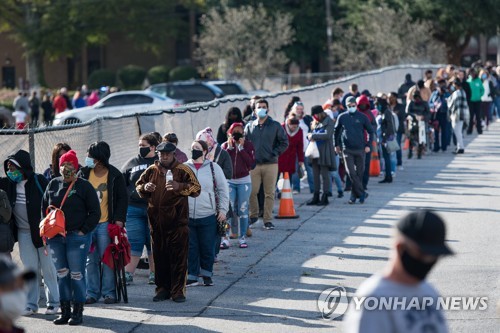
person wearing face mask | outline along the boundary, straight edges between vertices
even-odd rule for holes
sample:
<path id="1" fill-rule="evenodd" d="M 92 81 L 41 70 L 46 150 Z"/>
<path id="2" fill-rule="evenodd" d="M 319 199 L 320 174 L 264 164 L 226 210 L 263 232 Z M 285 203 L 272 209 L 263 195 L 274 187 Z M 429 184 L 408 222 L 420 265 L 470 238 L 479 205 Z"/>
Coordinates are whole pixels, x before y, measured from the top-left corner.
<path id="1" fill-rule="evenodd" d="M 243 119 L 242 114 L 240 109 L 236 107 L 230 107 L 226 114 L 225 121 L 224 123 L 220 125 L 217 134 L 217 142 L 220 146 L 221 145 L 227 140 L 227 132 L 230 127 L 233 123 L 243 123 Z"/>
<path id="2" fill-rule="evenodd" d="M 219 165 L 222 169 L 227 180 L 231 179 L 233 174 L 233 169 L 230 156 L 226 151 L 222 149 L 220 144 L 214 138 L 212 129 L 208 127 L 203 130 L 198 132 L 196 135 L 196 140 L 200 140 L 205 142 L 208 146 L 208 153 L 206 157 L 209 160 L 214 162 Z M 217 239 L 215 252 L 217 257 L 221 249 L 228 249 L 230 245 L 230 242 L 227 236 L 221 237 L 217 234 Z M 232 208 L 230 207 L 228 218 L 232 217 Z"/>
<path id="3" fill-rule="evenodd" d="M 311 130 L 311 123 L 313 122 L 313 118 L 309 115 L 305 114 L 304 106 L 301 102 L 300 104 L 295 104 L 292 106 L 291 113 L 294 113 L 299 121 L 299 126 L 303 133 L 303 149 L 305 154 L 309 141 L 307 135 Z M 306 171 L 307 177 L 310 193 L 313 193 L 314 191 L 313 173 L 311 164 L 305 156 L 304 158 L 304 166 Z M 291 176 L 291 181 L 292 189 L 300 194 L 301 187 L 300 180 L 297 173 Z M 298 170 L 298 161 L 296 167 Z"/>
<path id="4" fill-rule="evenodd" d="M 481 116 L 481 99 L 484 94 L 484 87 L 481 78 L 478 77 L 478 73 L 475 69 L 471 69 L 467 81 L 471 92 L 469 101 L 470 117 L 470 121 L 467 130 L 467 134 L 471 135 L 473 131 L 474 123 L 476 125 L 477 133 L 482 134 L 483 129 L 482 125 Z"/>
<path id="5" fill-rule="evenodd" d="M 265 196 L 264 203 L 264 217 L 263 215 L 264 227 L 267 230 L 273 230 L 274 228 L 272 211 L 274 207 L 275 191 L 275 186 L 277 181 L 278 169 L 278 157 L 288 148 L 288 138 L 281 124 L 274 120 L 268 115 L 269 109 L 269 105 L 266 100 L 262 99 L 256 102 L 255 110 L 258 119 L 248 123 L 245 129 L 245 138 L 254 144 L 256 155 L 256 166 L 251 172 L 252 186 L 252 190 L 250 202 L 250 215 L 251 223 L 255 223 L 258 219 L 259 211 L 257 196 L 262 183 Z"/>
<path id="6" fill-rule="evenodd" d="M 287 172 L 292 179 L 298 168 L 302 169 L 304 165 L 303 131 L 299 126 L 299 121 L 296 117 L 296 113 L 290 113 L 288 118 L 282 125 L 287 134 L 289 144 L 286 150 L 280 156 L 278 160 L 278 168 L 280 174 Z M 299 191 L 300 193 L 300 186 Z"/>
<path id="7" fill-rule="evenodd" d="M 391 160 L 391 153 L 387 149 L 387 142 L 390 141 L 395 140 L 396 126 L 393 115 L 389 108 L 386 100 L 382 98 L 377 98 L 376 103 L 377 110 L 380 112 L 381 118 L 381 142 L 382 150 L 384 161 L 385 172 L 385 176 L 383 180 L 378 183 L 392 183 L 393 179 L 392 175 Z"/>
<path id="8" fill-rule="evenodd" d="M 495 90 L 494 85 L 487 70 L 482 70 L 480 74 L 483 86 L 484 93 L 481 97 L 481 105 L 482 125 L 487 131 L 492 118 L 492 115 L 490 111 L 493 100 L 495 96 Z"/>
<path id="9" fill-rule="evenodd" d="M 374 113 L 371 111 L 374 109 L 374 105 L 372 108 L 371 102 L 367 95 L 362 94 L 361 96 L 356 99 L 357 109 L 360 113 L 364 114 L 369 120 L 373 128 L 374 133 L 377 133 L 378 125 Z M 369 151 L 365 156 L 365 164 L 363 177 L 362 181 L 364 190 L 366 191 L 368 183 L 370 178 L 369 173 L 371 158 L 371 154 Z M 364 130 L 365 141 L 369 144 L 369 137 L 368 133 Z M 350 185 L 348 180 L 348 182 L 346 182 L 346 186 Z"/>
<path id="10" fill-rule="evenodd" d="M 36 272 L 29 270 L 22 271 L 17 266 L 9 257 L 3 254 L 0 254 L 0 332 L 11 333 L 22 333 L 26 331 L 14 325 L 15 321 L 21 316 L 24 310 L 24 305 L 27 301 L 27 296 L 25 290 L 26 284 L 34 284 L 36 279 Z"/>
<path id="11" fill-rule="evenodd" d="M 175 155 L 176 160 L 180 163 L 185 163 L 188 159 L 187 155 L 178 148 L 178 142 L 179 144 L 178 138 L 176 134 L 172 132 L 171 132 L 164 134 L 162 142 L 167 142 L 171 143 L 176 146 Z"/>
<path id="12" fill-rule="evenodd" d="M 156 148 L 159 143 L 153 134 L 144 134 L 139 140 L 139 154 L 124 164 L 122 171 L 129 196 L 126 220 L 127 222 L 127 234 L 131 247 L 131 262 L 125 267 L 127 284 L 133 282 L 133 275 L 143 252 L 144 246 L 146 246 L 149 262 L 149 284 L 154 284 L 154 262 L 150 242 L 150 231 L 147 213 L 147 200 L 140 197 L 135 188 L 135 184 L 144 171 L 158 159 L 156 152 Z"/>
<path id="13" fill-rule="evenodd" d="M 433 151 L 438 153 L 440 149 L 444 152 L 446 151 L 451 138 L 451 133 L 448 131 L 451 126 L 449 126 L 449 119 L 447 99 L 450 95 L 446 86 L 446 81 L 442 79 L 438 81 L 438 87 L 433 93 L 430 100 L 430 105 L 432 105 L 432 119 L 434 123 L 434 146 Z"/>
<path id="14" fill-rule="evenodd" d="M 187 287 L 199 285 L 198 278 L 202 277 L 204 286 L 213 286 L 213 266 L 215 258 L 214 244 L 217 244 L 217 221 L 222 221 L 226 219 L 226 215 L 229 209 L 229 193 L 228 184 L 221 167 L 217 164 L 207 159 L 208 149 L 207 143 L 202 140 L 196 140 L 191 144 L 192 158 L 185 163 L 196 176 L 201 187 L 201 191 L 199 196 L 195 198 L 189 198 L 189 250 Z"/>
<path id="15" fill-rule="evenodd" d="M 60 177 L 61 176 L 59 172 L 59 160 L 62 155 L 68 152 L 72 148 L 66 143 L 57 143 L 53 148 L 52 152 L 51 161 L 52 162 L 49 166 L 49 168 L 45 170 L 43 174 L 44 174 L 45 178 L 49 181 L 56 177 Z"/>
<path id="16" fill-rule="evenodd" d="M 446 230 L 445 224 L 441 217 L 432 211 L 428 210 L 419 210 L 404 216 L 398 223 L 390 260 L 382 273 L 377 273 L 361 284 L 357 290 L 356 297 L 376 298 L 391 297 L 402 300 L 403 304 L 395 309 L 382 309 L 375 311 L 367 311 L 364 306 L 356 308 L 352 302 L 344 318 L 344 328 L 346 333 L 377 332 L 401 332 L 414 333 L 428 331 L 439 333 L 449 332 L 443 310 L 438 307 L 438 293 L 425 278 L 441 257 L 454 254 L 445 242 Z M 433 298 L 432 304 L 426 304 L 425 309 L 416 310 L 409 305 L 418 297 L 420 305 L 424 306 L 421 302 L 424 297 Z"/>
<path id="17" fill-rule="evenodd" d="M 189 213 L 188 197 L 196 197 L 200 195 L 201 187 L 193 171 L 187 166 L 178 162 L 175 157 L 176 146 L 168 142 L 163 142 L 158 145 L 156 149 L 159 159 L 144 172 L 136 183 L 136 190 L 141 197 L 148 200 L 148 206 L 147 210 L 151 228 L 151 235 L 153 254 L 154 255 L 156 294 L 153 298 L 154 302 L 164 301 L 171 298 L 175 302 L 186 302 L 185 292 L 189 241 L 189 229 L 188 225 Z M 172 174 L 172 180 L 166 179 L 169 169 Z"/>
<path id="18" fill-rule="evenodd" d="M 335 130 L 334 134 L 336 154 L 342 153 L 349 177 L 352 183 L 352 189 L 349 204 L 354 204 L 359 197 L 360 203 L 364 203 L 368 195 L 363 186 L 363 177 L 365 166 L 365 157 L 370 151 L 371 142 L 375 139 L 375 132 L 371 123 L 367 116 L 357 111 L 356 101 L 354 97 L 350 97 L 347 101 L 348 112 L 344 112 L 339 116 L 335 125 Z M 368 141 L 365 137 L 365 130 L 368 134 Z"/>
<path id="19" fill-rule="evenodd" d="M 255 151 L 252 143 L 243 137 L 244 125 L 241 123 L 235 123 L 228 129 L 228 140 L 222 144 L 222 148 L 230 155 L 233 166 L 233 177 L 228 181 L 229 189 L 230 203 L 233 208 L 232 227 L 232 234 L 239 238 L 239 248 L 248 248 L 245 236 L 251 236 L 251 229 L 248 228 L 249 216 L 249 202 L 251 191 L 251 181 L 250 172 L 255 163 Z M 238 233 L 238 220 L 239 222 L 239 236 Z"/>
<path id="20" fill-rule="evenodd" d="M 459 79 L 456 79 L 453 83 L 453 92 L 447 101 L 451 123 L 455 136 L 457 144 L 457 149 L 452 153 L 457 154 L 464 154 L 463 131 L 463 127 L 470 121 L 469 108 L 465 91 L 462 88 L 463 85 L 467 85 L 467 82 L 463 82 Z"/>
<path id="21" fill-rule="evenodd" d="M 427 125 L 430 118 L 430 108 L 428 103 L 423 100 L 418 91 L 413 94 L 413 99 L 407 106 L 406 112 L 411 119 L 408 126 L 410 144 L 408 158 L 411 159 L 413 155 L 413 148 L 417 146 L 417 158 L 420 159 L 425 150 L 427 141 Z"/>
<path id="22" fill-rule="evenodd" d="M 398 102 L 397 93 L 392 91 L 388 96 L 389 107 L 392 112 L 397 115 L 398 121 L 398 125 L 396 139 L 400 147 L 402 147 L 402 142 L 403 134 L 405 133 L 406 111 L 404 106 Z M 397 161 L 397 165 L 401 171 L 403 170 L 402 149 L 401 149 L 396 152 Z"/>
<path id="23" fill-rule="evenodd" d="M 116 303 L 116 290 L 114 274 L 113 270 L 108 266 L 102 263 L 101 259 L 107 246 L 110 244 L 111 240 L 108 233 L 108 224 L 113 223 L 123 228 L 126 220 L 128 203 L 127 189 L 123 175 L 118 169 L 109 163 L 109 159 L 111 155 L 110 147 L 105 141 L 99 141 L 91 144 L 87 150 L 87 155 L 85 161 L 85 167 L 81 168 L 78 175 L 91 183 L 97 194 L 100 203 L 101 211 L 101 217 L 98 225 L 92 233 L 92 243 L 95 247 L 94 251 L 89 254 L 87 265 L 88 282 L 87 285 L 87 297 L 86 304 L 92 304 L 98 302 L 102 296 L 106 305 Z"/>
<path id="24" fill-rule="evenodd" d="M 312 165 L 314 177 L 314 187 L 315 191 L 311 200 L 307 202 L 307 205 L 328 205 L 328 194 L 331 190 L 331 172 L 336 170 L 337 167 L 335 159 L 335 154 L 333 142 L 333 137 L 335 125 L 332 120 L 323 110 L 322 106 L 316 105 L 311 108 L 311 115 L 314 119 L 312 126 L 312 132 L 307 135 L 309 140 L 316 143 L 319 153 L 319 158 L 312 159 Z M 320 188 L 322 184 L 322 194 L 320 200 Z"/>
<path id="25" fill-rule="evenodd" d="M 65 220 L 66 237 L 59 235 L 47 240 L 54 258 L 54 263 L 57 273 L 60 298 L 61 316 L 55 320 L 53 324 L 60 325 L 65 324 L 78 325 L 83 322 L 83 310 L 86 299 L 86 275 L 85 266 L 91 242 L 92 232 L 98 224 L 101 214 L 100 205 L 94 189 L 88 181 L 76 176 L 79 168 L 78 160 L 75 152 L 71 150 L 60 157 L 59 162 L 61 177 L 57 177 L 50 181 L 44 194 L 42 204 L 42 212 L 45 216 L 48 207 L 52 205 L 59 208 L 64 212 Z M 61 209 L 61 203 L 67 192 L 69 194 Z M 73 306 L 73 312 L 71 312 L 71 302 Z"/>
<path id="26" fill-rule="evenodd" d="M 44 278 L 45 291 L 47 303 L 46 314 L 55 315 L 59 308 L 59 291 L 57 285 L 57 278 L 50 251 L 45 255 L 43 242 L 40 236 L 39 224 L 41 219 L 41 202 L 48 182 L 43 175 L 35 173 L 32 166 L 29 153 L 24 150 L 20 150 L 14 154 L 9 156 L 4 163 L 4 167 L 7 177 L 0 179 L 0 188 L 6 192 L 9 202 L 12 207 L 12 218 L 11 225 L 14 230 L 14 235 L 18 242 L 20 257 L 24 267 L 31 269 L 39 274 L 40 268 Z M 39 311 L 40 286 L 37 282 L 29 286 L 28 301 L 25 305 L 24 315 L 29 316 Z"/>

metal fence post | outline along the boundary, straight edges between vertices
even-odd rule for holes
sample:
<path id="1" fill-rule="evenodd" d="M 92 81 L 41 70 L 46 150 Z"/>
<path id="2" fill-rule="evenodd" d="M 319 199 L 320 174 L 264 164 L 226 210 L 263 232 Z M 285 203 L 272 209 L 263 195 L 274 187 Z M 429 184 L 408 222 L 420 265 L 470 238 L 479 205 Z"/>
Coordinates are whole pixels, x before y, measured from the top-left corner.
<path id="1" fill-rule="evenodd" d="M 102 141 L 103 136 L 102 129 L 102 124 L 103 120 L 101 117 L 97 119 L 97 142 Z"/>
<path id="2" fill-rule="evenodd" d="M 28 130 L 29 142 L 29 150 L 31 162 L 34 171 L 35 169 L 36 171 L 36 166 L 35 159 L 36 161 L 35 154 L 35 133 L 33 128 L 31 126 Z"/>

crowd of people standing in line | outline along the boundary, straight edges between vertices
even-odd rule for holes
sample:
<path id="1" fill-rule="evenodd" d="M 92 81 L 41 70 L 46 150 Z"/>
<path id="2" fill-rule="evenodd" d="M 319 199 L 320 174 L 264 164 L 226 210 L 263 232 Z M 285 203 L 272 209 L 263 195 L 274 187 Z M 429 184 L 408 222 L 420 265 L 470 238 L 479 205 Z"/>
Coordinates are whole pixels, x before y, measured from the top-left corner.
<path id="1" fill-rule="evenodd" d="M 16 240 L 19 244 L 20 256 L 24 266 L 43 275 L 47 301 L 46 314 L 62 313 L 53 323 L 76 325 L 82 324 L 84 305 L 102 301 L 106 304 L 116 303 L 116 288 L 112 270 L 103 263 L 104 252 L 110 243 L 108 229 L 111 224 L 126 228 L 131 248 L 131 262 L 125 267 L 127 283 L 133 283 L 135 271 L 145 247 L 149 258 L 150 270 L 148 283 L 156 285 L 155 302 L 171 299 L 175 302 L 186 302 L 186 287 L 214 285 L 213 270 L 219 250 L 229 248 L 233 238 L 239 248 L 246 249 L 257 221 L 262 218 L 264 230 L 274 230 L 273 213 L 279 175 L 289 172 L 294 193 L 302 192 L 305 176 L 312 198 L 306 205 L 328 205 L 336 187 L 338 199 L 350 192 L 349 204 L 364 203 L 368 196 L 367 190 L 372 153 L 380 154 L 385 172 L 381 183 L 391 183 L 398 167 L 402 168 L 402 147 L 405 135 L 409 143 L 408 158 L 412 158 L 414 149 L 419 159 L 426 153 L 430 130 L 434 129 L 434 151 L 445 150 L 450 145 L 453 128 L 457 155 L 464 152 L 462 128 L 471 129 L 474 124 L 480 133 L 498 111 L 498 81 L 488 81 L 485 72 L 494 77 L 492 68 L 470 69 L 468 73 L 449 67 L 432 76 L 432 72 L 426 72 L 426 81 L 412 84 L 410 75 L 397 92 L 371 94 L 366 89 L 360 93 L 357 84 L 352 84 L 348 93 L 336 87 L 324 104 L 311 106 L 309 115 L 299 96 L 294 96 L 286 107 L 284 120 L 280 123 L 269 116 L 269 102 L 255 95 L 243 112 L 232 106 L 215 134 L 211 128 L 202 129 L 193 140 L 188 156 L 176 147 L 179 143 L 175 133 L 150 133 L 140 136 L 137 153 L 120 170 L 110 163 L 111 147 L 104 141 L 91 143 L 81 166 L 75 151 L 65 142 L 54 145 L 51 164 L 43 175 L 34 172 L 29 153 L 21 150 L 9 156 L 4 163 L 6 177 L 0 178 L 0 189 L 5 192 L 11 213 L 1 221 L 12 230 L 11 240 L 2 244 L 1 252 L 10 253 Z M 66 237 L 59 235 L 48 240 L 45 247 L 38 226 L 50 206 L 61 207 L 66 217 Z M 39 284 L 33 283 L 29 289 L 24 315 L 38 312 Z M 217 223 L 229 219 L 231 227 L 222 238 L 217 235 Z M 475 102 L 487 114 L 476 113 Z M 482 101 L 485 93 L 493 101 Z M 0 216 L 6 215 L 7 206 Z"/>
<path id="2" fill-rule="evenodd" d="M 42 123 L 50 124 L 54 119 L 55 115 L 65 111 L 94 105 L 103 97 L 111 93 L 119 91 L 116 87 L 106 87 L 104 91 L 88 89 L 86 85 L 77 88 L 72 97 L 70 97 L 67 88 L 63 87 L 59 89 L 54 93 L 47 91 L 43 92 L 40 100 L 37 91 L 32 91 L 30 95 L 26 92 L 19 92 L 12 104 L 14 110 L 12 116 L 14 117 L 16 129 L 23 129 L 29 125 L 36 126 Z"/>

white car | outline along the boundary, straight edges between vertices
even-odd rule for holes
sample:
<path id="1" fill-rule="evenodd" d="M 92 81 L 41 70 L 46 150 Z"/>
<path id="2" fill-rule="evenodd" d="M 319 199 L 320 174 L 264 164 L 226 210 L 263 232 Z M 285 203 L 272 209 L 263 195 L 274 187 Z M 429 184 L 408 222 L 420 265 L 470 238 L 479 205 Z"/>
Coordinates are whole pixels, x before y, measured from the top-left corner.
<path id="1" fill-rule="evenodd" d="M 97 117 L 111 116 L 115 117 L 157 110 L 171 109 L 180 105 L 180 101 L 165 97 L 153 92 L 147 91 L 125 91 L 110 94 L 102 99 L 92 106 L 74 109 L 65 111 L 56 115 L 53 124 L 60 125 L 85 122 Z"/>

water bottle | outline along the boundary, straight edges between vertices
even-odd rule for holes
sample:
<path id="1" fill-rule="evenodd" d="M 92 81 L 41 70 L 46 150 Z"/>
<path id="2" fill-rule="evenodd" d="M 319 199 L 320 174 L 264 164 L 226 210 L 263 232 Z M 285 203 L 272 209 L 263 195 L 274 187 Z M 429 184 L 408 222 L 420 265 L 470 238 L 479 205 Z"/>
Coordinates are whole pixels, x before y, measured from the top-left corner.
<path id="1" fill-rule="evenodd" d="M 168 170 L 166 174 L 166 182 L 168 183 L 169 181 L 173 181 L 173 175 L 171 170 Z"/>

